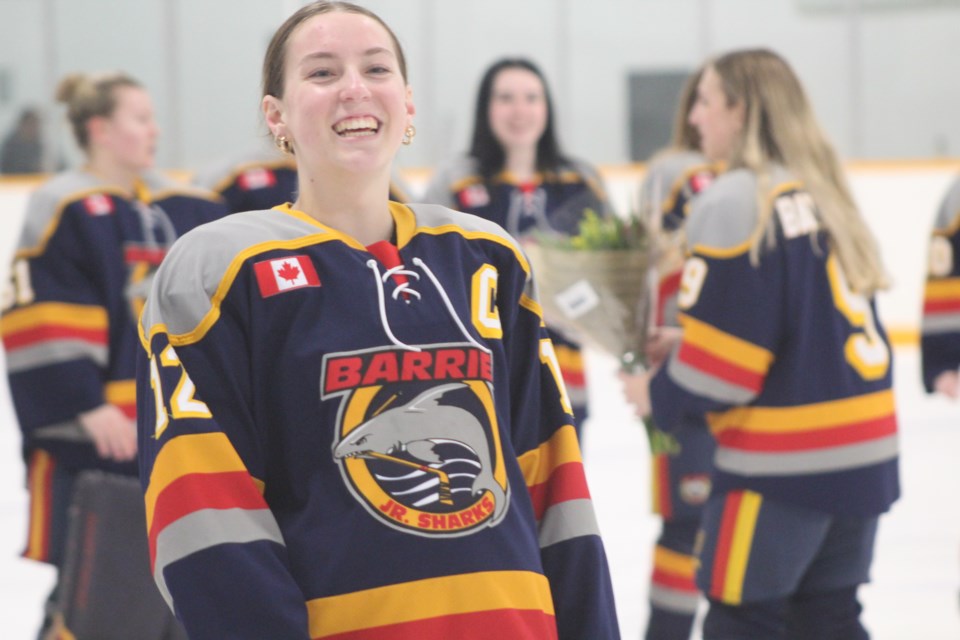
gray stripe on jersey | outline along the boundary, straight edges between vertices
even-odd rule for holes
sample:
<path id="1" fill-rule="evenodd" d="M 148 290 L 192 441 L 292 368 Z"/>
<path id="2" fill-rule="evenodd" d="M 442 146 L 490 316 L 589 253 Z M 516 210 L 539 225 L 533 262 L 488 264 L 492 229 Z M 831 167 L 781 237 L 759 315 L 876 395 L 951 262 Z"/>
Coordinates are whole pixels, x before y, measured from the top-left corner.
<path id="1" fill-rule="evenodd" d="M 810 451 L 799 453 L 764 453 L 741 451 L 723 447 L 718 448 L 715 458 L 716 467 L 721 470 L 739 475 L 756 475 L 781 476 L 841 471 L 864 467 L 892 460 L 897 457 L 899 449 L 897 434 L 868 442 L 832 448 L 825 451 Z"/>
<path id="2" fill-rule="evenodd" d="M 683 388 L 693 393 L 726 403 L 738 405 L 745 404 L 754 398 L 756 393 L 738 386 L 726 383 L 704 373 L 679 361 L 675 352 L 671 357 L 668 364 L 668 374 L 673 381 Z"/>
<path id="3" fill-rule="evenodd" d="M 649 598 L 651 603 L 656 607 L 681 614 L 692 615 L 696 613 L 699 605 L 699 597 L 697 593 L 691 593 L 683 591 L 665 588 L 661 586 L 651 585 L 649 592 Z"/>
<path id="4" fill-rule="evenodd" d="M 290 215 L 273 210 L 237 213 L 196 228 L 177 241 L 157 272 L 141 321 L 147 335 L 151 327 L 162 322 L 170 334 L 183 334 L 194 330 L 212 307 L 212 298 L 234 260 L 245 249 L 265 242 L 278 242 L 327 233 L 323 229 Z"/>
<path id="5" fill-rule="evenodd" d="M 575 499 L 555 504 L 547 509 L 540 523 L 539 530 L 539 544 L 541 549 L 566 540 L 589 535 L 599 535 L 599 529 L 591 500 L 587 499 Z"/>
<path id="6" fill-rule="evenodd" d="M 8 372 L 19 372 L 55 364 L 59 364 L 75 360 L 90 359 L 102 367 L 106 367 L 108 363 L 108 350 L 106 346 L 95 346 L 88 342 L 80 340 L 63 339 L 54 341 L 47 341 L 42 344 L 9 351 L 6 355 Z"/>
<path id="7" fill-rule="evenodd" d="M 269 509 L 254 510 L 236 509 L 205 509 L 186 516 L 170 524 L 157 536 L 154 578 L 162 595 L 172 610 L 174 605 L 163 572 L 167 566 L 193 553 L 222 544 L 247 543 L 262 540 L 271 541 L 285 547 L 279 527 Z"/>
<path id="8" fill-rule="evenodd" d="M 949 333 L 960 331 L 960 313 L 955 313 L 951 314 L 937 314 L 935 317 L 931 316 L 924 316 L 921 325 L 921 333 L 924 335 L 931 335 Z"/>

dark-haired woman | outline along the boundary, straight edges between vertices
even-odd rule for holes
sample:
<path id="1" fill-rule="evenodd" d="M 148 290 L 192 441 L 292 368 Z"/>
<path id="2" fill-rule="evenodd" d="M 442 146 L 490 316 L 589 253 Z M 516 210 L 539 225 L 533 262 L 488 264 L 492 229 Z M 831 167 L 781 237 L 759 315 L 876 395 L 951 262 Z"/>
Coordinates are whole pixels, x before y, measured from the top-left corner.
<path id="1" fill-rule="evenodd" d="M 521 242 L 534 233 L 573 235 L 586 211 L 591 210 L 602 216 L 607 214 L 607 197 L 599 175 L 592 166 L 562 154 L 555 130 L 555 117 L 546 79 L 537 66 L 529 60 L 512 58 L 498 61 L 488 68 L 481 81 L 477 98 L 472 142 L 468 153 L 438 170 L 429 185 L 424 200 L 478 215 L 501 225 Z M 574 407 L 578 432 L 587 416 L 587 390 L 583 359 L 578 345 L 554 331 L 548 331 L 555 347 L 566 387 Z"/>

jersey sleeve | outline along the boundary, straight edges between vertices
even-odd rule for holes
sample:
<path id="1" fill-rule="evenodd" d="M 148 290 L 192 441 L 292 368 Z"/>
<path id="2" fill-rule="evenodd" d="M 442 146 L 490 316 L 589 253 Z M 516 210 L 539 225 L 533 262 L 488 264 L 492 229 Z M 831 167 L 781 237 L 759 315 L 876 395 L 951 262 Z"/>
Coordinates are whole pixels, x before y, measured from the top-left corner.
<path id="1" fill-rule="evenodd" d="M 751 263 L 749 251 L 750 236 L 756 223 L 755 192 L 748 181 L 735 177 L 724 186 L 719 183 L 697 201 L 688 224 L 688 237 L 692 252 L 684 266 L 678 293 L 679 320 L 683 338 L 664 366 L 650 383 L 654 423 L 666 426 L 682 424 L 685 413 L 699 415 L 749 403 L 760 393 L 784 328 L 782 295 L 784 273 L 776 252 L 762 253 L 758 267 Z"/>
<path id="2" fill-rule="evenodd" d="M 510 360 L 511 407 L 514 445 L 532 502 L 539 529 L 539 540 L 544 571 L 550 583 L 560 638 L 618 638 L 617 621 L 608 566 L 586 479 L 569 400 L 566 394 L 553 345 L 547 336 L 531 280 L 518 303 L 501 308 L 516 308 L 504 338 Z"/>
<path id="3" fill-rule="evenodd" d="M 193 639 L 309 638 L 305 598 L 292 577 L 282 533 L 263 495 L 267 492 L 263 455 L 263 437 L 254 421 L 250 404 L 248 346 L 241 327 L 242 310 L 226 301 L 211 302 L 211 293 L 198 283 L 210 270 L 202 265 L 203 247 L 180 242 L 162 265 L 141 320 L 142 349 L 137 366 L 138 425 L 141 481 L 144 486 L 151 569 L 159 589 Z"/>
<path id="4" fill-rule="evenodd" d="M 934 391 L 934 381 L 943 372 L 957 369 L 960 364 L 960 265 L 956 259 L 960 248 L 960 178 L 953 184 L 941 203 L 930 239 L 921 326 L 922 379 L 927 392 Z"/>
<path id="5" fill-rule="evenodd" d="M 81 211 L 84 203 L 61 200 L 41 190 L 31 198 L 21 239 L 11 267 L 11 278 L 4 295 L 2 333 L 6 354 L 8 379 L 19 422 L 28 446 L 40 437 L 76 439 L 79 433 L 75 417 L 102 404 L 106 401 L 105 376 L 110 357 L 110 333 L 109 274 L 105 273 L 101 258 L 104 252 L 97 242 L 97 231 L 110 232 L 97 226 L 100 220 Z"/>

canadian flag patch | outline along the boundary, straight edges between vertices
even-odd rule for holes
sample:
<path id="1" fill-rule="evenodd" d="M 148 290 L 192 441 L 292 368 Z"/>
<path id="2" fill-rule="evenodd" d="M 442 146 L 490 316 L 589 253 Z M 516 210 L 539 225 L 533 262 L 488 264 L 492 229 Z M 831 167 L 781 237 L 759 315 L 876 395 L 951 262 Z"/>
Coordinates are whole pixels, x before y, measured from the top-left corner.
<path id="1" fill-rule="evenodd" d="M 114 212 L 114 204 L 112 199 L 106 195 L 101 193 L 88 196 L 83 201 L 85 209 L 89 215 L 96 216 L 108 215 Z"/>
<path id="2" fill-rule="evenodd" d="M 306 287 L 317 287 L 322 286 L 317 273 L 309 257 L 305 255 L 297 255 L 281 258 L 261 261 L 254 264 L 254 268 L 261 294 L 264 298 L 295 289 Z"/>
<path id="3" fill-rule="evenodd" d="M 260 167 L 247 170 L 240 175 L 238 183 L 242 191 L 248 191 L 260 189 L 276 185 L 276 178 L 274 172 L 267 168 L 258 168 Z"/>
<path id="4" fill-rule="evenodd" d="M 463 189 L 458 195 L 461 206 L 467 208 L 482 207 L 488 205 L 490 201 L 490 197 L 486 187 L 482 184 L 473 184 Z"/>

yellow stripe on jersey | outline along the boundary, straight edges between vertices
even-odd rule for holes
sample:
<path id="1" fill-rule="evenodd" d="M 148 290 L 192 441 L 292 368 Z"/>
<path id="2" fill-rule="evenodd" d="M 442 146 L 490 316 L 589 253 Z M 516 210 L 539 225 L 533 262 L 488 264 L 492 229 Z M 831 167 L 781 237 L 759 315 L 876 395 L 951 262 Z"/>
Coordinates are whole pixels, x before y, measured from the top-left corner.
<path id="1" fill-rule="evenodd" d="M 105 399 L 109 404 L 118 405 L 127 405 L 134 404 L 136 400 L 136 380 L 124 380 L 122 381 L 114 381 L 106 383 L 105 388 Z"/>
<path id="2" fill-rule="evenodd" d="M 773 353 L 764 348 L 732 335 L 696 319 L 689 315 L 682 313 L 678 317 L 683 330 L 683 341 L 726 361 L 731 362 L 744 369 L 761 374 L 765 373 L 774 359 Z"/>
<path id="3" fill-rule="evenodd" d="M 895 398 L 891 388 L 881 391 L 844 399 L 791 407 L 740 407 L 720 413 L 708 414 L 707 419 L 713 433 L 719 433 L 731 427 L 743 431 L 757 433 L 782 433 L 834 428 L 840 425 L 867 421 L 891 415 L 895 409 Z"/>
<path id="4" fill-rule="evenodd" d="M 218 432 L 198 434 L 182 435 L 172 439 L 163 446 L 154 463 L 148 487 L 145 494 L 147 529 L 150 530 L 157 499 L 166 487 L 182 476 L 191 474 L 218 473 L 240 471 L 248 471 L 225 434 Z M 263 493 L 263 483 L 254 479 L 259 491 Z"/>
<path id="5" fill-rule="evenodd" d="M 550 439 L 538 447 L 519 456 L 518 462 L 528 487 L 537 485 L 546 482 L 556 468 L 566 463 L 582 461 L 575 429 L 569 424 L 556 431 Z"/>
<path id="6" fill-rule="evenodd" d="M 106 329 L 108 325 L 108 320 L 106 308 L 98 306 L 47 302 L 35 304 L 25 308 L 16 310 L 4 315 L 0 324 L 0 331 L 5 336 L 24 330 L 44 325 L 54 325 L 78 329 Z"/>
<path id="7" fill-rule="evenodd" d="M 584 368 L 583 356 L 580 350 L 564 345 L 555 344 L 555 351 L 559 366 L 563 371 L 583 372 Z"/>
<path id="8" fill-rule="evenodd" d="M 698 565 L 698 561 L 696 557 L 678 552 L 659 545 L 656 545 L 654 553 L 654 567 L 659 570 L 678 576 L 689 578 L 693 578 Z"/>
<path id="9" fill-rule="evenodd" d="M 924 291 L 924 298 L 929 301 L 944 300 L 951 300 L 960 298 L 960 278 L 946 278 L 948 279 L 927 280 Z"/>
<path id="10" fill-rule="evenodd" d="M 554 609 L 548 581 L 542 574 L 518 571 L 498 571 L 439 577 L 369 589 L 347 594 L 307 601 L 310 637 L 319 638 L 336 634 L 388 625 L 460 614 L 508 609 L 541 611 L 552 616 Z"/>
<path id="11" fill-rule="evenodd" d="M 728 560 L 724 584 L 722 601 L 727 604 L 740 604 L 742 597 L 742 590 L 757 520 L 762 500 L 762 495 L 751 491 L 744 491 L 737 515 Z"/>

